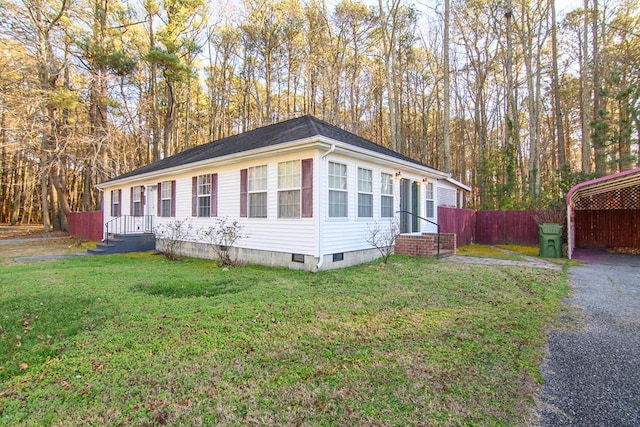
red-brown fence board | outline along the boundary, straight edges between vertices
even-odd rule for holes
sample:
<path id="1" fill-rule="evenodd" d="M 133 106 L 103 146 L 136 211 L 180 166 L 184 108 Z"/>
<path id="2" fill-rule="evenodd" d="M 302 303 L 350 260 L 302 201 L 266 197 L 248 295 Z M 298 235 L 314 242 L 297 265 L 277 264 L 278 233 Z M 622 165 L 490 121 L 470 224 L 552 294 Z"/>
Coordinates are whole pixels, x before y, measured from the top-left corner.
<path id="1" fill-rule="evenodd" d="M 103 225 L 103 211 L 92 211 L 90 212 L 72 212 L 69 216 L 69 234 L 80 239 L 95 241 L 101 241 L 103 238 L 104 223 Z"/>
<path id="2" fill-rule="evenodd" d="M 575 210 L 575 225 L 576 247 L 583 248 L 640 247 L 640 210 L 636 209 L 614 209 L 610 210 Z"/>
<path id="3" fill-rule="evenodd" d="M 438 209 L 438 221 L 441 233 L 456 233 L 456 246 L 462 246 L 470 244 L 475 240 L 475 222 L 476 210 L 461 209 L 441 206 Z"/>
<path id="4" fill-rule="evenodd" d="M 502 244 L 506 243 L 504 232 L 505 215 L 505 211 L 478 211 L 476 215 L 476 242 L 483 244 Z"/>
<path id="5" fill-rule="evenodd" d="M 482 244 L 506 244 L 539 245 L 539 232 L 538 225 L 535 219 L 539 212 L 535 210 L 507 211 L 494 210 L 486 211 L 480 211 L 452 208 L 438 207 L 438 220 L 441 226 L 441 232 L 457 233 L 457 246 L 469 245 L 472 241 Z"/>

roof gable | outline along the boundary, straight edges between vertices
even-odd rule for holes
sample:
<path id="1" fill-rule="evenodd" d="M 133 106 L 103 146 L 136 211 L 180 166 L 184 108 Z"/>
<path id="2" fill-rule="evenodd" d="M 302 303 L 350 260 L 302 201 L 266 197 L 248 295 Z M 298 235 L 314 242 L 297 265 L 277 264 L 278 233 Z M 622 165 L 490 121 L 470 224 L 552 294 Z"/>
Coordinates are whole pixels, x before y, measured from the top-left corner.
<path id="1" fill-rule="evenodd" d="M 148 173 L 157 172 L 167 169 L 252 150 L 269 147 L 317 136 L 321 136 L 351 145 L 363 150 L 367 150 L 413 163 L 417 165 L 433 169 L 427 165 L 382 146 L 360 137 L 352 133 L 332 125 L 311 115 L 307 115 L 292 119 L 252 130 L 188 149 L 182 152 L 142 167 L 107 181 L 108 182 L 136 176 Z"/>

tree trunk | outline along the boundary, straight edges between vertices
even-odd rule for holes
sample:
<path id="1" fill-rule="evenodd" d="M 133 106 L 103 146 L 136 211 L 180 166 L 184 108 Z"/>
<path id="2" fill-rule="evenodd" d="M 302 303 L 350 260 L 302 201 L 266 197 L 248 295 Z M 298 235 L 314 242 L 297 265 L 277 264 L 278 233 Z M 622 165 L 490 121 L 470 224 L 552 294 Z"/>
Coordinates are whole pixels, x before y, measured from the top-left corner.
<path id="1" fill-rule="evenodd" d="M 551 0 L 552 24 L 551 32 L 552 38 L 552 84 L 554 112 L 556 131 L 556 138 L 558 158 L 558 168 L 563 179 L 567 174 L 567 165 L 566 150 L 562 111 L 560 99 L 560 90 L 558 64 L 557 37 L 557 28 L 555 4 L 555 0 Z"/>
<path id="2" fill-rule="evenodd" d="M 595 155 L 595 170 L 598 175 L 606 175 L 606 166 L 605 133 L 603 129 L 604 125 L 604 115 L 600 101 L 600 91 L 601 87 L 600 76 L 599 51 L 599 42 L 598 37 L 599 27 L 599 19 L 598 0 L 593 0 L 592 34 L 593 38 L 592 46 L 593 74 L 593 113 L 594 131 L 593 140 Z"/>
<path id="3" fill-rule="evenodd" d="M 507 1 L 507 10 L 505 14 L 506 22 L 507 53 L 506 60 L 507 88 L 507 117 L 506 140 L 506 170 L 504 194 L 505 201 L 511 199 L 514 195 L 516 177 L 515 172 L 517 137 L 517 127 L 516 100 L 512 66 L 513 60 L 512 37 L 511 38 L 512 24 L 512 5 L 511 0 Z"/>
<path id="4" fill-rule="evenodd" d="M 581 56 L 580 65 L 581 97 L 581 118 L 582 140 L 582 148 L 581 152 L 582 156 L 582 172 L 589 175 L 591 171 L 591 135 L 589 95 L 588 72 L 588 63 L 589 65 L 588 50 L 589 16 L 588 9 L 588 0 L 584 0 L 584 15 Z"/>
<path id="5" fill-rule="evenodd" d="M 400 142 L 398 136 L 398 124 L 396 88 L 395 85 L 395 56 L 393 51 L 395 45 L 393 37 L 389 37 L 389 31 L 386 12 L 383 7 L 382 0 L 378 0 L 383 47 L 384 64 L 385 80 L 387 88 L 391 147 L 395 151 L 399 151 L 400 147 Z M 391 11 L 392 15 L 398 4 L 395 0 Z"/>
<path id="6" fill-rule="evenodd" d="M 443 57 L 443 84 L 444 98 L 443 137 L 443 158 L 442 171 L 451 173 L 451 151 L 450 128 L 450 69 L 449 46 L 450 3 L 450 0 L 444 0 L 444 33 L 443 48 L 444 52 Z"/>

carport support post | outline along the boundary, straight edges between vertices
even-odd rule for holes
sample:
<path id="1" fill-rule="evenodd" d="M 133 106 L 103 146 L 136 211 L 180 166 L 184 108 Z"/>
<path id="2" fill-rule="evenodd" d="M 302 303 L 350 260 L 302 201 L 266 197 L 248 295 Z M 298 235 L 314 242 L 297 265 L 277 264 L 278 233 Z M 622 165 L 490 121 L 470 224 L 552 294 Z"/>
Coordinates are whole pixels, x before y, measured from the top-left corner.
<path id="1" fill-rule="evenodd" d="M 573 245 L 574 236 L 575 230 L 573 218 L 573 208 L 570 202 L 567 207 L 567 227 L 568 259 L 572 259 Z"/>

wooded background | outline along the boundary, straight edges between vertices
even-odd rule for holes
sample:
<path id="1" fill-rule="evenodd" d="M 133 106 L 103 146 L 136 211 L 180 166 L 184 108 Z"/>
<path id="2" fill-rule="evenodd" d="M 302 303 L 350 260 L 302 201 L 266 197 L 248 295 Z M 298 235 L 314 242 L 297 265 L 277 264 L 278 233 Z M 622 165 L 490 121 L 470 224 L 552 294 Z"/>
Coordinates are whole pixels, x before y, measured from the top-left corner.
<path id="1" fill-rule="evenodd" d="M 473 187 L 472 206 L 482 208 L 538 208 L 558 205 L 570 185 L 590 177 L 638 166 L 640 123 L 640 8 L 638 0 L 587 0 L 557 14 L 555 0 L 428 0 L 417 6 L 406 0 L 344 1 L 330 4 L 316 0 L 243 0 L 221 4 L 199 0 L 0 0 L 0 222 L 22 223 L 42 222 L 46 230 L 66 228 L 69 211 L 100 209 L 102 198 L 94 186 L 99 182 L 199 144 L 300 115 L 311 114 L 426 163 Z"/>

